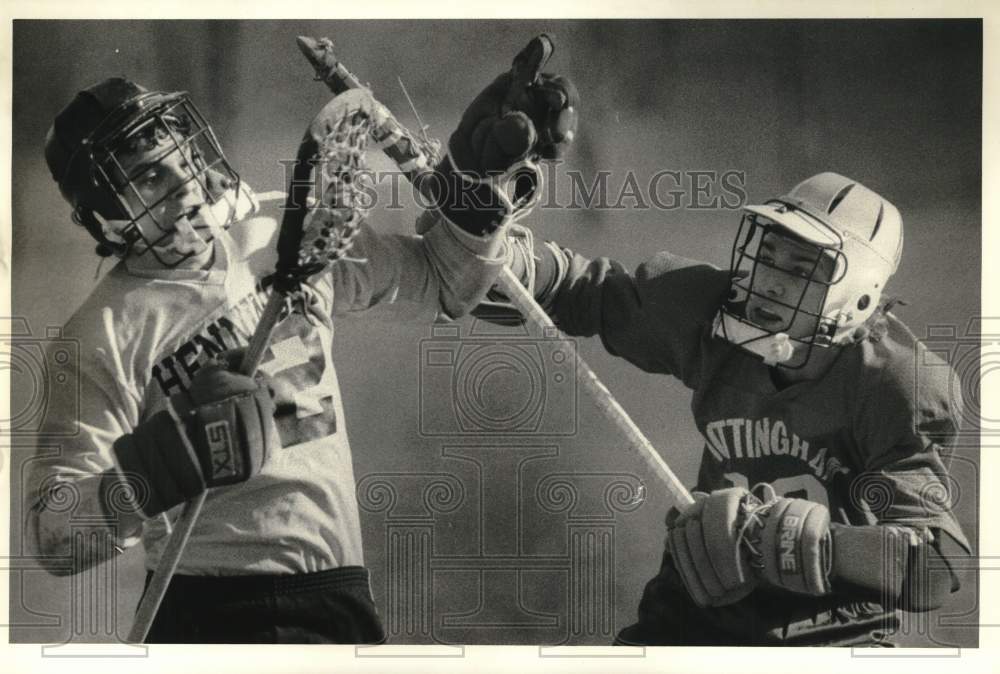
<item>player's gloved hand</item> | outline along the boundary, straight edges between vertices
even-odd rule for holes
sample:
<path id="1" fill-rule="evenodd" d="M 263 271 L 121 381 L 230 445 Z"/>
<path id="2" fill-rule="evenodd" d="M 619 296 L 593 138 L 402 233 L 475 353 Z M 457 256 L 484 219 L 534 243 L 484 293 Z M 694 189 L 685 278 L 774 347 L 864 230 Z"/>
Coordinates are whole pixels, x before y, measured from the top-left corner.
<path id="1" fill-rule="evenodd" d="M 237 361 L 239 352 L 231 352 L 220 362 L 213 362 L 199 369 L 186 392 L 176 394 L 170 398 L 167 409 L 156 414 L 116 441 L 114 449 L 122 475 L 134 490 L 146 516 L 151 517 L 190 499 L 208 488 L 230 485 L 245 481 L 258 473 L 273 450 L 277 437 L 273 419 L 274 405 L 264 379 L 245 376 L 226 368 Z"/>
<path id="2" fill-rule="evenodd" d="M 695 603 L 703 607 L 728 605 L 740 601 L 761 583 L 798 593 L 819 596 L 829 593 L 832 556 L 829 512 L 823 505 L 802 499 L 776 497 L 768 485 L 767 501 L 763 501 L 747 490 L 739 487 L 714 491 L 710 494 L 695 493 L 696 502 L 682 512 L 672 511 L 668 518 L 667 546 L 685 586 Z"/>
<path id="3" fill-rule="evenodd" d="M 575 136 L 578 119 L 579 95 L 571 81 L 565 77 L 540 72 L 551 55 L 553 47 L 549 36 L 542 34 L 531 41 L 516 57 L 511 70 L 499 76 L 476 97 L 464 113 L 457 129 L 449 138 L 448 153 L 437 168 L 437 206 L 444 216 L 468 232 L 478 235 L 489 234 L 515 213 L 531 208 L 539 195 L 541 175 L 534 163 L 540 159 L 554 159 L 564 155 Z M 418 233 L 430 225 L 418 223 Z"/>
<path id="4" fill-rule="evenodd" d="M 555 159 L 565 154 L 575 136 L 578 122 L 579 95 L 573 83 L 566 77 L 540 72 L 552 53 L 552 40 L 544 34 L 535 38 L 517 55 L 511 70 L 500 75 L 478 95 L 464 112 L 458 127 L 449 140 L 449 151 L 457 169 L 481 176 L 505 172 L 530 156 L 546 159 Z"/>

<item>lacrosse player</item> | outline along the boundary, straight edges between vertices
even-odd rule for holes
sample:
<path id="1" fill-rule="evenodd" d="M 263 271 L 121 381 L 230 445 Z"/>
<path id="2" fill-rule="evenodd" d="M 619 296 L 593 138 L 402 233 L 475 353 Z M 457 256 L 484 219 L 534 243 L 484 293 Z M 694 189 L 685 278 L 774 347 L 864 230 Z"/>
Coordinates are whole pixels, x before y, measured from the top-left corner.
<path id="1" fill-rule="evenodd" d="M 310 642 L 369 643 L 385 640 L 365 569 L 350 450 L 331 351 L 333 317 L 379 305 L 430 320 L 440 313 L 456 318 L 481 299 L 504 260 L 504 219 L 470 209 L 440 209 L 439 224 L 424 236 L 381 235 L 364 224 L 346 259 L 311 278 L 296 306 L 277 326 L 256 378 L 236 373 L 234 350 L 245 346 L 260 317 L 276 255 L 280 198 L 255 194 L 226 160 L 214 132 L 185 93 L 150 91 L 126 79 L 110 78 L 81 91 L 57 116 L 44 145 L 47 163 L 76 220 L 97 242 L 97 255 L 119 259 L 66 324 L 63 335 L 80 342 L 78 417 L 74 402 L 53 391 L 51 425 L 41 432 L 69 438 L 55 452 L 40 451 L 31 463 L 27 532 L 36 554 L 56 573 L 67 573 L 56 562 L 71 556 L 75 573 L 143 541 L 147 569 L 155 569 L 182 504 L 207 490 L 206 502 L 146 641 L 153 642 Z M 492 164 L 503 170 L 530 153 L 551 155 L 573 137 L 565 125 L 569 110 L 548 110 L 547 99 L 532 100 L 530 110 L 508 109 L 502 120 L 491 112 L 510 99 L 506 81 L 497 80 L 466 112 L 451 145 L 466 147 L 474 130 Z M 488 157 L 449 155 L 441 167 L 445 174 Z"/>
<path id="2" fill-rule="evenodd" d="M 898 610 L 924 611 L 936 608 L 960 586 L 955 561 L 970 555 L 970 545 L 949 507 L 946 461 L 961 405 L 951 370 L 922 346 L 882 299 L 885 285 L 899 264 L 903 240 L 902 219 L 893 204 L 858 182 L 834 173 L 823 173 L 804 180 L 781 197 L 744 208 L 728 271 L 662 251 L 632 273 L 607 257 L 590 260 L 549 242 L 535 247 L 529 230 L 512 231 L 512 267 L 561 329 L 571 336 L 599 335 L 607 350 L 648 372 L 675 376 L 693 391 L 693 419 L 705 441 L 693 505 L 668 514 L 666 548 L 659 573 L 647 584 L 638 611 L 638 622 L 619 632 L 618 643 L 660 645 L 881 645 L 898 625 Z M 488 310 L 495 319 L 504 299 L 494 289 Z"/>

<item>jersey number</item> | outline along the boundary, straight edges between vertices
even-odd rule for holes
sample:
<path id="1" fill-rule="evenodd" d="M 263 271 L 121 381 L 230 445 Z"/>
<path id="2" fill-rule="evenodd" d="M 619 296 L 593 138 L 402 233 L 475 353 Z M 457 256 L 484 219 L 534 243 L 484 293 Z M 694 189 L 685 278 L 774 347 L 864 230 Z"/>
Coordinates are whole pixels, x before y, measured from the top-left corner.
<path id="1" fill-rule="evenodd" d="M 818 479 L 812 475 L 803 474 L 794 476 L 780 478 L 770 483 L 777 495 L 789 498 L 800 498 L 829 507 L 826 489 Z M 733 486 L 747 489 L 751 487 L 746 476 L 737 472 L 730 472 L 723 475 Z"/>
<path id="2" fill-rule="evenodd" d="M 325 365 L 320 339 L 313 333 L 304 340 L 299 334 L 274 341 L 269 350 L 271 358 L 260 365 L 260 369 L 268 378 L 274 391 L 275 407 L 275 420 L 281 439 L 282 447 L 289 447 L 334 434 L 337 430 L 334 396 L 336 391 L 336 382 L 331 369 Z"/>

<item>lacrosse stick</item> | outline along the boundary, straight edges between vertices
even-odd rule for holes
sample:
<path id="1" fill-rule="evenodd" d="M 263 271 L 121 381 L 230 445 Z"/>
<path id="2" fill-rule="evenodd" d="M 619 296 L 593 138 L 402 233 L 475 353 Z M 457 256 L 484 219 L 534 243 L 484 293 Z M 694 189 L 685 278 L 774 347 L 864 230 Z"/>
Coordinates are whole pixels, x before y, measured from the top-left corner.
<path id="1" fill-rule="evenodd" d="M 364 167 L 364 156 L 375 106 L 368 92 L 358 89 L 337 96 L 324 107 L 312 122 L 299 147 L 278 240 L 278 259 L 271 292 L 260 319 L 241 361 L 239 372 L 249 376 L 255 372 L 269 344 L 273 330 L 280 320 L 304 302 L 302 286 L 306 279 L 343 258 L 350 248 L 367 212 L 362 206 L 364 199 L 360 181 Z M 138 608 L 135 620 L 128 637 L 131 642 L 142 643 L 147 635 L 206 499 L 207 489 L 185 506 L 165 547 L 156 570 Z M 322 195 L 313 208 L 307 206 L 314 166 L 320 167 Z M 307 213 L 312 213 L 309 222 L 305 223 Z"/>
<path id="2" fill-rule="evenodd" d="M 578 379 L 586 392 L 605 416 L 628 440 L 628 445 L 664 484 L 669 494 L 678 506 L 686 506 L 694 502 L 688 491 L 624 409 L 585 361 L 577 353 L 575 357 Z M 381 123 L 373 126 L 373 139 L 398 166 L 417 189 L 433 204 L 434 196 L 430 191 L 431 181 L 424 178 L 433 174 L 432 166 L 436 163 L 437 144 L 426 138 L 418 139 L 397 121 L 385 107 L 379 104 Z M 357 88 L 366 89 L 360 82 L 335 56 L 332 43 L 328 38 L 317 39 L 301 36 L 296 39 L 300 49 L 316 70 L 316 80 L 323 81 L 334 93 Z M 510 269 L 505 266 L 499 274 L 498 285 L 527 320 L 541 331 L 558 331 L 550 317 L 537 303 Z M 548 36 L 541 36 L 533 46 L 551 53 L 552 43 Z M 513 69 L 515 76 L 520 76 L 519 64 L 516 60 Z M 541 179 L 541 171 L 535 171 Z"/>

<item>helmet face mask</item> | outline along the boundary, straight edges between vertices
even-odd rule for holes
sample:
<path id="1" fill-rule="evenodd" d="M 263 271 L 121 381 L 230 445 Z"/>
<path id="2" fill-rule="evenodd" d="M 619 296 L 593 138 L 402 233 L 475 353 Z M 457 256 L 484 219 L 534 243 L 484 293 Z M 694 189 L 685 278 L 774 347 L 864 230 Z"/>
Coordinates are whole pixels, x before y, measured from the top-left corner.
<path id="1" fill-rule="evenodd" d="M 126 216 L 126 222 L 117 233 L 125 245 L 138 257 L 151 253 L 163 266 L 174 267 L 205 250 L 214 237 L 213 228 L 227 226 L 229 217 L 215 222 L 210 207 L 220 201 L 239 179 L 226 161 L 210 128 L 185 96 L 146 117 L 131 128 L 125 128 L 93 149 L 93 159 L 99 179 L 114 192 Z"/>
<path id="2" fill-rule="evenodd" d="M 770 339 L 779 334 L 800 355 L 779 363 L 785 367 L 796 368 L 804 365 L 813 346 L 829 346 L 837 324 L 821 312 L 831 287 L 842 279 L 846 261 L 839 250 L 803 241 L 764 216 L 748 213 L 743 216 L 732 250 L 730 295 L 722 309 L 729 319 L 722 328 L 730 333 L 739 332 L 740 336 L 729 334 L 730 340 L 755 352 L 757 347 L 764 347 Z M 743 324 L 745 330 L 732 330 L 733 319 Z"/>
<path id="3" fill-rule="evenodd" d="M 74 219 L 83 224 L 104 248 L 121 256 L 152 257 L 163 267 L 172 268 L 196 262 L 209 254 L 216 230 L 227 227 L 234 217 L 240 188 L 239 177 L 227 161 L 209 124 L 185 93 L 150 92 L 123 80 L 111 79 L 81 93 L 58 117 L 46 145 L 47 159 L 65 197 L 74 205 Z"/>
<path id="4" fill-rule="evenodd" d="M 859 328 L 876 311 L 883 288 L 898 264 L 902 245 L 902 222 L 894 206 L 855 181 L 829 172 L 804 180 L 787 195 L 759 206 L 746 206 L 732 251 L 730 296 L 717 315 L 714 334 L 762 357 L 766 363 L 796 370 L 806 365 L 814 348 L 826 348 L 854 340 Z"/>

